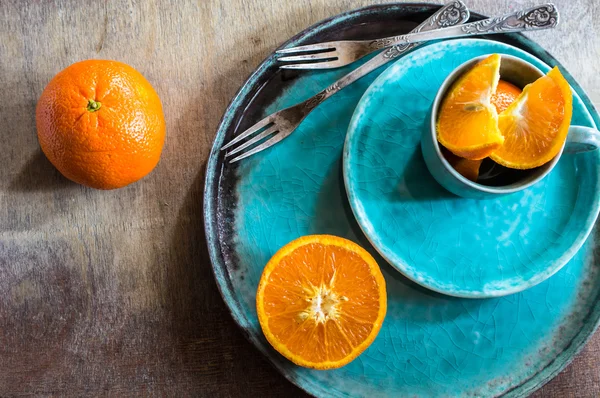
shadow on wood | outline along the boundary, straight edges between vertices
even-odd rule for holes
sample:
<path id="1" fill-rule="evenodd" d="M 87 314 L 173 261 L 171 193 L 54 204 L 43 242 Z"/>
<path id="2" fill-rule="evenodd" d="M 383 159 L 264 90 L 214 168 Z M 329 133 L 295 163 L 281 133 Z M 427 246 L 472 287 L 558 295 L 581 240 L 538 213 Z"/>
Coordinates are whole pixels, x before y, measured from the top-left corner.
<path id="1" fill-rule="evenodd" d="M 258 361 L 264 366 L 257 366 L 257 359 L 262 358 L 261 354 L 246 341 L 234 323 L 219 293 L 214 280 L 205 237 L 203 219 L 203 191 L 206 163 L 195 179 L 180 210 L 171 245 L 171 254 L 173 261 L 169 264 L 166 297 L 170 320 L 171 343 L 174 347 L 177 358 L 180 363 L 178 370 L 186 373 L 189 378 L 206 382 L 210 374 L 214 384 L 206 387 L 207 391 L 218 391 L 219 385 L 228 383 L 231 374 L 245 374 L 244 378 L 237 378 L 235 388 L 241 397 L 247 391 L 258 391 L 271 388 L 282 395 L 286 392 L 298 390 L 283 380 L 269 365 L 266 360 Z"/>
<path id="2" fill-rule="evenodd" d="M 245 340 L 233 320 L 216 286 L 206 243 L 203 214 L 204 204 L 203 197 L 206 166 L 210 145 L 205 145 L 205 155 L 197 159 L 200 166 L 195 166 L 196 174 L 189 186 L 177 214 L 177 219 L 172 233 L 169 251 L 164 294 L 171 345 L 177 362 L 176 372 L 182 373 L 196 385 L 203 385 L 203 394 L 222 391 L 222 385 L 230 385 L 231 396 L 244 396 L 250 391 L 271 391 L 274 396 L 282 396 L 300 392 L 275 371 L 255 348 Z M 239 65 L 230 73 L 224 72 L 216 76 L 214 81 L 206 88 L 208 92 L 200 93 L 197 100 L 189 102 L 185 108 L 185 117 L 179 118 L 172 131 L 197 142 L 187 142 L 190 147 L 198 147 L 198 141 L 211 141 L 217 129 L 218 122 L 226 108 L 229 98 L 218 98 L 222 106 L 207 107 L 202 105 L 211 90 L 222 93 L 235 92 L 239 87 L 233 87 L 232 75 L 240 75 Z M 245 375 L 236 378 L 235 383 L 231 384 L 231 375 Z"/>
<path id="3" fill-rule="evenodd" d="M 9 186 L 9 190 L 15 192 L 53 191 L 59 189 L 76 188 L 78 185 L 64 177 L 50 162 L 39 148 L 32 157 L 27 162 L 16 177 L 11 182 Z"/>

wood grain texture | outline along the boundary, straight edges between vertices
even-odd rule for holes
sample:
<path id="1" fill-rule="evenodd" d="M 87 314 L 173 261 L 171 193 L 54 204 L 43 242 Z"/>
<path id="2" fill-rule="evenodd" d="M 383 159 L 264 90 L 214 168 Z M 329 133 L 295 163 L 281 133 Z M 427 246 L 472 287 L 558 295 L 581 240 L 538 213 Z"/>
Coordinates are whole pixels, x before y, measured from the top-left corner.
<path id="1" fill-rule="evenodd" d="M 276 372 L 244 338 L 231 319 L 212 278 L 202 223 L 202 193 L 205 163 L 219 121 L 230 99 L 259 62 L 285 39 L 325 17 L 379 1 L 322 0 L 186 1 L 36 1 L 0 0 L 0 8 L 0 232 L 0 396 L 29 395 L 153 395 L 226 397 L 251 395 L 298 396 L 303 394 Z M 161 95 L 167 122 L 167 141 L 158 169 L 141 181 L 121 190 L 102 192 L 81 187 L 63 178 L 40 153 L 35 130 L 35 103 L 51 76 L 75 61 L 89 58 L 117 59 L 141 71 Z M 600 5 L 594 0 L 554 0 L 564 17 L 557 31 L 530 34 L 564 64 L 587 91 L 596 105 L 600 105 L 600 46 L 599 35 Z M 600 393 L 600 337 L 598 333 L 572 365 L 535 395 L 539 397 L 597 397 Z M 537 3 L 529 0 L 464 0 L 472 10 L 496 15 Z"/>

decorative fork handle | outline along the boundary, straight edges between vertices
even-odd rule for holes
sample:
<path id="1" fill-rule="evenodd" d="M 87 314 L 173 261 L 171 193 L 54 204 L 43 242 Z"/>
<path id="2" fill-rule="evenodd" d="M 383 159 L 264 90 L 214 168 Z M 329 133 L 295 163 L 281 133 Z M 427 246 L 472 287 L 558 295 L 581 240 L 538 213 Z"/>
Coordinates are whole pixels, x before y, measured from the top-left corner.
<path id="1" fill-rule="evenodd" d="M 321 103 L 331 96 L 357 80 L 383 65 L 398 57 L 402 54 L 420 45 L 420 43 L 408 44 L 403 42 L 398 45 L 394 45 L 344 76 L 322 91 L 318 93 L 304 102 L 303 112 L 306 116 L 309 113 Z M 469 17 L 469 12 L 467 8 L 460 0 L 457 0 L 447 4 L 427 19 L 411 32 L 422 32 L 433 31 L 452 26 L 459 25 L 467 21 Z"/>
<path id="2" fill-rule="evenodd" d="M 406 44 L 441 39 L 464 37 L 468 36 L 501 33 L 517 32 L 539 30 L 547 29 L 555 27 L 559 21 L 559 14 L 556 8 L 553 4 L 549 3 L 543 5 L 501 16 L 482 20 L 459 26 L 447 27 L 433 31 L 413 33 L 371 41 L 368 45 L 372 48 L 382 48 L 394 45 Z"/>

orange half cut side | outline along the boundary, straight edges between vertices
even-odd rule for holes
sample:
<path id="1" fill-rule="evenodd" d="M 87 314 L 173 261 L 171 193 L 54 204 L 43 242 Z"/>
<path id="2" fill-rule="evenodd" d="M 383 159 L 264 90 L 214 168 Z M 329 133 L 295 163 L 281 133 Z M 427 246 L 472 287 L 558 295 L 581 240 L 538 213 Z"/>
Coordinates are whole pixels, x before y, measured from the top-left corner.
<path id="1" fill-rule="evenodd" d="M 267 264 L 260 279 L 256 300 L 259 322 L 268 341 L 279 353 L 298 365 L 316 369 L 327 369 L 338 368 L 351 362 L 371 344 L 381 328 L 387 307 L 385 281 L 379 267 L 371 255 L 357 244 L 342 238 L 326 235 L 311 235 L 294 240 L 279 250 Z"/>

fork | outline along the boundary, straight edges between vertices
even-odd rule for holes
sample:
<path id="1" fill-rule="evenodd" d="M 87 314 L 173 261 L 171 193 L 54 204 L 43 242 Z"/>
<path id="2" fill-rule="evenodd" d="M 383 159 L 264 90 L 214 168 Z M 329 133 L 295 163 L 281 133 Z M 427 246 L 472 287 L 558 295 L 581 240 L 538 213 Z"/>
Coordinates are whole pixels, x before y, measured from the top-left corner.
<path id="1" fill-rule="evenodd" d="M 308 114 L 326 99 L 362 77 L 419 45 L 419 44 L 394 45 L 341 78 L 322 91 L 302 102 L 269 115 L 240 134 L 220 149 L 224 150 L 229 148 L 266 127 L 266 129 L 240 145 L 226 153 L 226 158 L 238 153 L 245 149 L 266 139 L 267 140 L 229 161 L 233 163 L 264 150 L 281 141 L 291 134 Z M 444 6 L 418 26 L 411 32 L 427 31 L 465 23 L 469 18 L 469 10 L 460 0 L 456 0 Z"/>
<path id="2" fill-rule="evenodd" d="M 292 64 L 286 64 L 279 66 L 284 69 L 326 69 L 340 67 L 351 63 L 367 55 L 372 52 L 386 47 L 439 39 L 444 39 L 478 35 L 539 30 L 553 28 L 558 24 L 559 16 L 557 9 L 553 4 L 549 3 L 497 17 L 490 18 L 459 26 L 450 26 L 441 24 L 442 28 L 432 31 L 425 31 L 374 40 L 352 41 L 335 41 L 282 49 L 275 51 L 279 54 L 290 54 L 321 51 L 319 53 L 287 56 L 277 59 L 282 62 L 296 62 Z"/>

